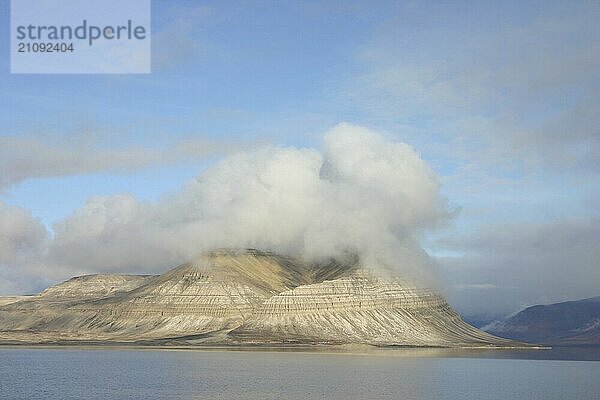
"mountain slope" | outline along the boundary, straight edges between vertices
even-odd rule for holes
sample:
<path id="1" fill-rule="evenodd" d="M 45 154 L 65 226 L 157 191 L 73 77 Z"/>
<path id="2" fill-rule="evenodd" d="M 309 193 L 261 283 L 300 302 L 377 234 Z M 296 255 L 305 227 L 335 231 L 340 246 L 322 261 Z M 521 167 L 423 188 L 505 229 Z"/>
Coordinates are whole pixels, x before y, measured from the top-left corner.
<path id="1" fill-rule="evenodd" d="M 0 307 L 9 304 L 28 299 L 30 296 L 23 295 L 21 296 L 0 296 Z"/>
<path id="2" fill-rule="evenodd" d="M 99 298 L 120 292 L 126 292 L 134 289 L 149 280 L 153 276 L 137 275 L 118 275 L 89 275 L 72 278 L 62 283 L 55 285 L 49 287 L 40 293 L 40 296 L 46 297 L 61 298 Z"/>
<path id="3" fill-rule="evenodd" d="M 600 296 L 587 299 L 553 304 L 532 306 L 505 320 L 488 325 L 485 330 L 496 335 L 513 339 L 547 344 L 562 345 L 600 345 Z"/>
<path id="4" fill-rule="evenodd" d="M 502 340 L 472 327 L 462 321 L 441 296 L 425 289 L 420 289 L 404 282 L 382 280 L 367 271 L 359 270 L 346 277 L 314 284 L 301 286 L 274 296 L 263 303 L 248 321 L 230 333 L 232 336 L 249 341 L 261 341 L 268 337 L 272 341 L 283 341 L 291 338 L 315 342 L 366 343 L 382 345 L 443 346 L 469 346 L 493 344 L 500 345 L 511 345 L 511 340 Z"/>
<path id="5" fill-rule="evenodd" d="M 495 337 L 465 324 L 443 299 L 433 292 L 396 279 L 384 279 L 356 264 L 356 260 L 345 263 L 334 262 L 316 266 L 268 252 L 253 250 L 218 250 L 204 254 L 193 262 L 179 266 L 159 276 L 135 276 L 99 275 L 76 278 L 48 289 L 37 296 L 0 307 L 0 342 L 20 343 L 43 342 L 114 342 L 247 345 L 292 343 L 311 344 L 359 343 L 377 345 L 441 346 L 453 347 L 474 346 L 520 346 L 516 342 Z"/>

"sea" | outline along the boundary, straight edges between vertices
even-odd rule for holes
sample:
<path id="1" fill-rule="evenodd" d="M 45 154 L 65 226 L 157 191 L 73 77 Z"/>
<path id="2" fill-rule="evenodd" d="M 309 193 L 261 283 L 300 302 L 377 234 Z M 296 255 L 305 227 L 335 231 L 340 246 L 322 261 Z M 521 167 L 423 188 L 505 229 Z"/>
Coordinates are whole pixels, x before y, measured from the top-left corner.
<path id="1" fill-rule="evenodd" d="M 128 348 L 94 347 L 4 347 L 0 348 L 0 399 L 25 400 L 137 399 L 141 400 L 160 399 L 186 400 L 209 399 L 445 399 L 453 400 L 520 399 L 560 400 L 600 399 L 600 348 L 556 348 L 549 350 L 483 350 L 411 349 L 406 348 L 342 351 L 290 349 L 266 350 Z"/>

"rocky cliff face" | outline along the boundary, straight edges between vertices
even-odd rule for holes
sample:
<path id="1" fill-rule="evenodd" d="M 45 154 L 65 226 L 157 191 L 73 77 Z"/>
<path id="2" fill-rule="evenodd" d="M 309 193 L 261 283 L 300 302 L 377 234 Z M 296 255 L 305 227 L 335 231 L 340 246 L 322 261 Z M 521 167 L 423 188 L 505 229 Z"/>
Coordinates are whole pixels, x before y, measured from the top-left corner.
<path id="1" fill-rule="evenodd" d="M 64 299 L 69 298 L 101 298 L 109 295 L 132 290 L 149 280 L 152 276 L 128 275 L 86 275 L 88 276 L 74 277 L 62 283 L 49 287 L 40 293 L 40 296 L 48 298 Z"/>
<path id="2" fill-rule="evenodd" d="M 275 341 L 295 340 L 315 342 L 364 343 L 384 345 L 443 346 L 463 346 L 484 345 L 492 343 L 499 345 L 511 343 L 480 331 L 464 323 L 443 298 L 429 290 L 415 287 L 405 282 L 383 280 L 364 270 L 358 270 L 350 275 L 333 280 L 299 287 L 278 294 L 265 301 L 245 323 L 229 334 L 234 337 L 247 340 L 261 341 L 265 338 Z"/>
<path id="3" fill-rule="evenodd" d="M 519 346 L 516 342 L 498 338 L 478 330 L 463 322 L 442 297 L 429 290 L 398 280 L 384 279 L 352 262 L 315 266 L 267 252 L 252 250 L 220 250 L 207 253 L 191 263 L 182 265 L 160 276 L 97 275 L 75 278 L 47 289 L 39 295 L 0 307 L 0 341 L 9 342 L 105 341 L 118 342 L 200 344 L 279 344 L 283 343 L 324 344 L 358 343 L 380 345 L 444 346 L 454 347 L 475 346 Z"/>

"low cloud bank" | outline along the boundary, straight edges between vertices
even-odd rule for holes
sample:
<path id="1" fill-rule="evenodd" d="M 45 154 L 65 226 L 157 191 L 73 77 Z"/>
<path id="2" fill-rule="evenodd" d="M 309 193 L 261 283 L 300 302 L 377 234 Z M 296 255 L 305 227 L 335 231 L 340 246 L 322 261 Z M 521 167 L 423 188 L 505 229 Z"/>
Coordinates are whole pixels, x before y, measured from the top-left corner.
<path id="1" fill-rule="evenodd" d="M 537 223 L 533 222 L 490 225 L 466 236 L 454 235 L 443 243 L 447 248 L 459 250 L 464 254 L 460 257 L 438 258 L 442 279 L 455 290 L 447 293 L 449 299 L 458 310 L 469 315 L 489 313 L 510 314 L 534 304 L 545 304 L 599 296 L 600 269 L 597 264 L 600 257 L 600 219 L 596 215 L 585 218 L 573 218 L 550 222 Z"/>

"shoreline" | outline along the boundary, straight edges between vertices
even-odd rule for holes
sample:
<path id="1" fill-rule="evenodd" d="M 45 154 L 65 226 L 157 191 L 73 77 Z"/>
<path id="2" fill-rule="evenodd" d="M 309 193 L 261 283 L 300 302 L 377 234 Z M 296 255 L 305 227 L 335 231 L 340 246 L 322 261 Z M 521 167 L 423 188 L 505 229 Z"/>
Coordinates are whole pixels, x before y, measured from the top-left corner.
<path id="1" fill-rule="evenodd" d="M 459 352 L 472 351 L 478 352 L 485 351 L 516 351 L 539 350 L 553 350 L 553 346 L 534 345 L 530 346 L 454 346 L 450 347 L 442 346 L 394 345 L 379 346 L 366 344 L 341 344 L 337 345 L 323 344 L 283 344 L 279 345 L 267 344 L 255 344 L 251 345 L 245 344 L 225 344 L 221 345 L 215 344 L 200 345 L 196 344 L 184 345 L 177 345 L 145 344 L 122 342 L 81 342 L 77 343 L 69 342 L 43 343 L 17 342 L 0 342 L 0 348 L 65 348 L 86 349 L 143 350 L 170 350 L 215 351 L 280 352 L 303 352 L 310 353 L 315 352 L 322 353 L 326 352 L 339 353 L 355 353 L 358 349 L 371 353 L 377 352 L 412 351 L 439 351 L 450 352 L 455 351 Z"/>

